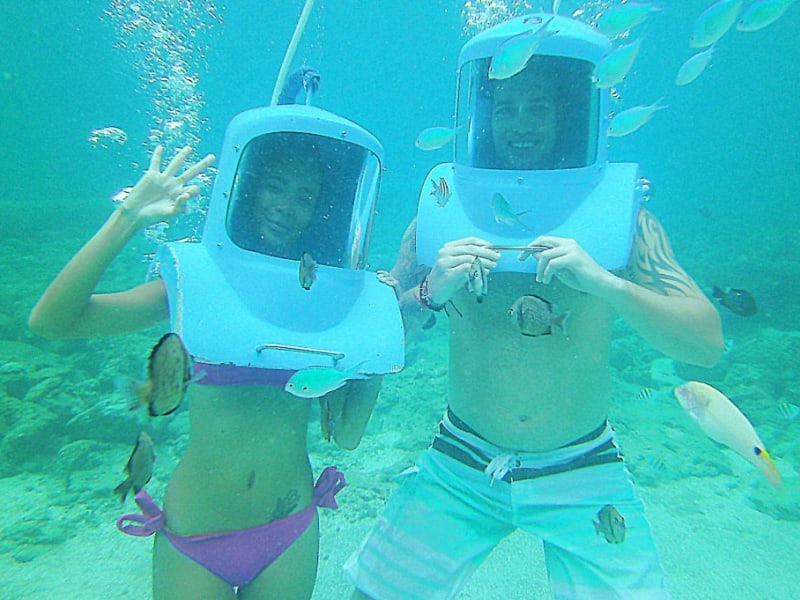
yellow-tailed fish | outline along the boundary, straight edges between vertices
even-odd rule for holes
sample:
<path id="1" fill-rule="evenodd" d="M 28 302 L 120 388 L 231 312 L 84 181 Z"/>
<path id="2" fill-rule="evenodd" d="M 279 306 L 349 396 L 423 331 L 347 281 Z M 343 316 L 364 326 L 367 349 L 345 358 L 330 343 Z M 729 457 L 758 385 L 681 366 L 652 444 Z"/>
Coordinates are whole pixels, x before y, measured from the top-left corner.
<path id="1" fill-rule="evenodd" d="M 719 0 L 707 8 L 696 20 L 690 40 L 690 48 L 701 48 L 710 46 L 720 39 L 730 28 L 734 23 L 741 7 L 743 0 Z"/>
<path id="2" fill-rule="evenodd" d="M 614 116 L 609 127 L 608 134 L 609 137 L 621 137 L 627 135 L 636 131 L 649 121 L 657 111 L 667 108 L 667 106 L 661 104 L 663 97 L 650 105 L 642 105 L 636 106 L 621 112 Z"/>
<path id="3" fill-rule="evenodd" d="M 139 436 L 133 450 L 125 467 L 124 471 L 127 475 L 126 479 L 120 484 L 114 488 L 113 492 L 120 497 L 121 502 L 124 502 L 129 491 L 133 489 L 134 493 L 138 493 L 149 481 L 152 476 L 153 466 L 155 460 L 155 456 L 153 442 L 149 435 L 143 431 Z"/>
<path id="4" fill-rule="evenodd" d="M 475 295 L 477 303 L 481 303 L 488 292 L 488 283 L 487 272 L 482 263 L 481 259 L 476 256 L 473 261 L 469 269 L 467 287 L 469 292 Z"/>
<path id="5" fill-rule="evenodd" d="M 745 32 L 751 32 L 759 30 L 773 23 L 781 17 L 795 0 L 758 0 L 748 7 L 741 19 L 737 22 L 736 29 Z"/>
<path id="6" fill-rule="evenodd" d="M 152 349 L 148 361 L 147 370 L 148 376 L 147 380 L 136 388 L 137 404 L 142 403 L 148 405 L 148 411 L 151 416 L 160 416 L 167 415 L 175 411 L 180 405 L 186 393 L 189 384 L 201 377 L 204 373 L 193 376 L 193 360 L 178 334 L 171 332 L 162 336 Z"/>
<path id="7" fill-rule="evenodd" d="M 435 199 L 438 206 L 444 208 L 451 198 L 452 194 L 449 188 L 449 185 L 445 177 L 440 177 L 438 181 L 431 179 L 431 183 L 433 187 L 432 191 L 430 193 Z"/>
<path id="8" fill-rule="evenodd" d="M 536 51 L 541 41 L 559 32 L 548 28 L 554 17 L 552 17 L 537 27 L 516 35 L 503 42 L 493 56 L 490 65 L 488 75 L 490 79 L 503 80 L 511 77 L 522 71 Z"/>
<path id="9" fill-rule="evenodd" d="M 350 379 L 368 379 L 369 376 L 356 372 L 363 362 L 343 371 L 333 367 L 311 367 L 300 370 L 294 373 L 285 385 L 284 389 L 291 394 L 301 398 L 318 398 L 342 387 Z"/>
<path id="10" fill-rule="evenodd" d="M 608 543 L 615 544 L 621 543 L 625 540 L 626 532 L 626 526 L 624 518 L 613 505 L 608 504 L 602 507 L 597 514 L 597 521 L 593 521 L 596 533 L 603 536 Z"/>
<path id="11" fill-rule="evenodd" d="M 317 269 L 317 263 L 309 252 L 303 252 L 299 261 L 298 274 L 299 283 L 303 289 L 310 290 L 317 277 L 316 273 Z"/>
<path id="12" fill-rule="evenodd" d="M 615 49 L 601 60 L 596 66 L 594 74 L 595 83 L 596 87 L 603 89 L 609 88 L 623 81 L 630 70 L 638 54 L 643 39 L 639 39 L 632 43 L 620 46 Z"/>
<path id="13" fill-rule="evenodd" d="M 685 61 L 680 68 L 676 77 L 675 83 L 679 86 L 687 85 L 697 79 L 709 63 L 715 48 L 712 44 L 712 46 L 702 51 L 695 54 Z"/>
<path id="14" fill-rule="evenodd" d="M 491 205 L 494 217 L 497 223 L 512 227 L 520 227 L 527 229 L 519 217 L 531 211 L 524 211 L 516 214 L 512 209 L 510 205 L 500 193 L 496 192 L 493 196 L 491 201 Z"/>
<path id="15" fill-rule="evenodd" d="M 598 17 L 596 28 L 602 33 L 612 38 L 628 31 L 645 21 L 652 12 L 656 12 L 662 10 L 662 8 L 648 3 L 634 2 L 626 2 L 609 8 Z"/>
<path id="16" fill-rule="evenodd" d="M 458 128 L 436 126 L 428 128 L 419 133 L 415 143 L 416 147 L 424 151 L 432 151 L 442 148 L 452 140 L 456 134 Z"/>
<path id="17" fill-rule="evenodd" d="M 734 404 L 722 393 L 708 384 L 695 381 L 689 381 L 675 388 L 674 394 L 679 403 L 689 415 L 711 439 L 730 448 L 758 468 L 777 489 L 782 487 L 781 476 L 760 438 L 748 420 Z"/>

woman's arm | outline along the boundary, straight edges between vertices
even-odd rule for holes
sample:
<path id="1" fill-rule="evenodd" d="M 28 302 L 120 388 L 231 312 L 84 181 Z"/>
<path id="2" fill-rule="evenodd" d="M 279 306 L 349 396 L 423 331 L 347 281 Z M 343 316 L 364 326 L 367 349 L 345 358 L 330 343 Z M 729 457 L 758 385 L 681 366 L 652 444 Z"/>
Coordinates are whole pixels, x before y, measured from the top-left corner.
<path id="1" fill-rule="evenodd" d="M 106 270 L 132 237 L 144 227 L 184 212 L 187 201 L 199 193 L 199 186 L 186 184 L 214 161 L 210 154 L 180 175 L 176 175 L 192 149 L 187 147 L 181 150 L 161 173 L 161 160 L 163 149 L 159 146 L 154 150 L 149 168 L 137 184 L 100 229 L 69 262 L 48 288 L 33 309 L 29 319 L 29 326 L 32 332 L 47 338 L 88 337 L 124 332 L 143 328 L 166 318 L 168 311 L 165 291 L 162 282 L 151 282 L 123 292 L 96 295 L 95 289 Z"/>
<path id="2" fill-rule="evenodd" d="M 331 435 L 340 447 L 350 450 L 355 449 L 359 444 L 369 420 L 382 384 L 383 376 L 374 376 L 367 379 L 359 379 L 349 380 L 345 386 L 320 398 L 322 409 L 322 425 L 323 436 L 330 439 Z"/>

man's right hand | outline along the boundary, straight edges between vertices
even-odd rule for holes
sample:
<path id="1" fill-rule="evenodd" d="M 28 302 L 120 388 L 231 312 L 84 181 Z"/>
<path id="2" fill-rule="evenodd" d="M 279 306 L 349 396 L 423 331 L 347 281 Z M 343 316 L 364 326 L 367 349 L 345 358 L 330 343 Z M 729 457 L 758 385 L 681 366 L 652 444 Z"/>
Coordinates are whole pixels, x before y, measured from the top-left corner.
<path id="1" fill-rule="evenodd" d="M 495 267 L 502 256 L 498 252 L 490 249 L 490 242 L 474 237 L 470 237 L 446 243 L 439 251 L 436 262 L 427 278 L 428 282 L 428 289 L 432 302 L 442 305 L 449 301 L 453 294 L 468 281 L 469 270 L 476 257 L 480 258 L 484 268 L 489 270 Z"/>

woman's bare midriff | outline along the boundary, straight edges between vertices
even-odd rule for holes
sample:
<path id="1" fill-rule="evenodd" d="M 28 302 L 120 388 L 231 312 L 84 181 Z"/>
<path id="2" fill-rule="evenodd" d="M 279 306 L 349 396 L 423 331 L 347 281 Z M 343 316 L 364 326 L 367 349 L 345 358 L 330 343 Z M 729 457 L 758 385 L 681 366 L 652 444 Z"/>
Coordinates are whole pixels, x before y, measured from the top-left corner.
<path id="1" fill-rule="evenodd" d="M 279 389 L 256 386 L 206 386 L 196 385 L 191 388 L 188 401 L 192 403 L 190 414 L 191 433 L 189 445 L 168 486 L 165 499 L 166 524 L 177 533 L 186 534 L 206 533 L 257 526 L 303 508 L 312 501 L 313 477 L 307 454 L 306 439 L 310 406 L 308 401 L 293 397 Z"/>

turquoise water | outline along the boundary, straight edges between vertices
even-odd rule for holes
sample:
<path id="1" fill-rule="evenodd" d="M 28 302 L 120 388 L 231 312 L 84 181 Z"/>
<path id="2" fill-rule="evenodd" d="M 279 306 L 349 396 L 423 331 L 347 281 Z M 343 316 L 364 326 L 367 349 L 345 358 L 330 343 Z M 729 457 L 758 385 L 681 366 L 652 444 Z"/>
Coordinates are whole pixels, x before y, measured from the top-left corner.
<path id="1" fill-rule="evenodd" d="M 120 505 L 111 493 L 142 423 L 125 409 L 115 378 L 139 376 L 160 328 L 105 340 L 47 341 L 30 336 L 25 327 L 28 312 L 49 281 L 111 212 L 110 194 L 135 181 L 154 139 L 180 144 L 197 139 L 198 153 L 218 152 L 226 124 L 238 111 L 267 103 L 302 3 L 139 1 L 139 12 L 158 9 L 166 28 L 158 34 L 133 24 L 133 3 L 84 0 L 28 3 L 0 0 L 0 197 L 3 298 L 0 315 L 0 490 L 12 509 L 0 527 L 0 596 L 9 598 L 108 597 L 87 582 L 111 580 L 118 597 L 142 597 L 148 588 L 148 542 L 120 538 L 112 526 Z M 619 88 L 623 108 L 665 97 L 667 108 L 636 134 L 611 141 L 611 160 L 637 161 L 655 189 L 648 206 L 663 221 L 682 264 L 709 294 L 714 285 L 746 288 L 758 299 L 759 313 L 746 319 L 720 308 L 730 350 L 715 369 L 698 369 L 665 361 L 620 323 L 611 361 L 618 403 L 612 416 L 648 506 L 676 598 L 788 598 L 799 593 L 797 543 L 800 539 L 800 420 L 779 407 L 800 404 L 800 257 L 797 149 L 800 141 L 796 31 L 800 31 L 800 8 L 793 6 L 780 21 L 756 33 L 729 32 L 719 43 L 711 66 L 693 84 L 678 89 L 672 82 L 680 64 L 694 52 L 687 47 L 692 24 L 707 2 L 663 2 L 665 10 L 651 18 L 634 71 Z M 401 234 L 414 213 L 417 193 L 429 166 L 449 158 L 447 150 L 426 154 L 413 147 L 417 132 L 428 126 L 449 124 L 453 115 L 457 53 L 466 39 L 461 2 L 318 1 L 294 61 L 316 66 L 323 78 L 316 104 L 362 124 L 384 142 L 386 167 L 372 245 L 371 269 L 391 267 Z M 350 455 L 312 441 L 314 466 L 335 462 L 352 476 L 343 510 L 323 518 L 323 554 L 316 598 L 344 598 L 348 587 L 338 570 L 392 490 L 391 476 L 406 467 L 428 442 L 444 406 L 446 352 L 445 327 L 440 324 L 409 345 L 409 368 L 387 381 L 361 449 Z M 673 372 L 676 379 L 702 379 L 725 391 L 751 419 L 785 476 L 785 491 L 772 492 L 748 465 L 708 441 L 681 412 L 668 393 Z M 482 567 L 463 598 L 544 598 L 541 561 L 523 560 L 516 547 L 537 556 L 529 540 L 517 540 Z M 150 492 L 159 496 L 187 439 L 184 411 L 153 428 L 159 458 Z M 121 289 L 142 281 L 153 242 L 142 237 L 131 245 L 109 271 L 101 289 Z M 127 143 L 90 144 L 90 131 L 111 125 L 126 131 Z M 183 83 L 159 87 L 176 63 L 185 65 Z M 64 591 L 62 565 L 73 577 L 77 591 Z M 182 42 L 181 60 L 167 52 L 178 39 Z M 636 397 L 643 387 L 656 391 L 649 401 Z M 325 537 L 326 528 L 339 533 L 339 543 Z M 562 12 L 571 12 L 578 3 L 562 2 Z"/>

